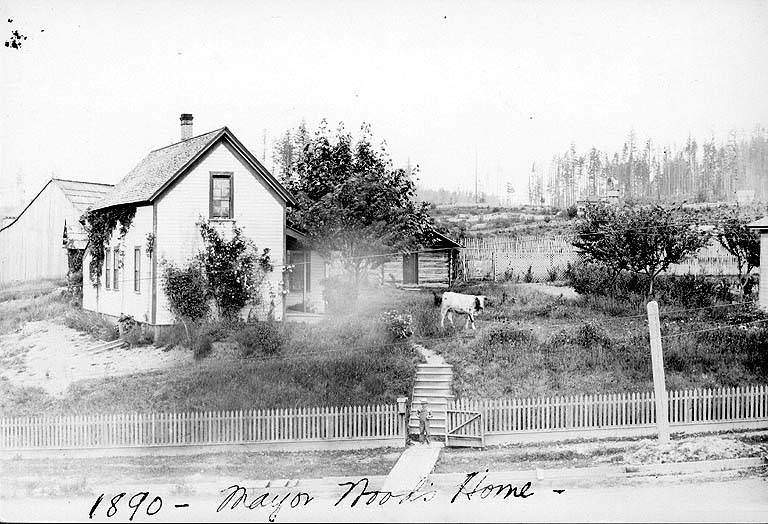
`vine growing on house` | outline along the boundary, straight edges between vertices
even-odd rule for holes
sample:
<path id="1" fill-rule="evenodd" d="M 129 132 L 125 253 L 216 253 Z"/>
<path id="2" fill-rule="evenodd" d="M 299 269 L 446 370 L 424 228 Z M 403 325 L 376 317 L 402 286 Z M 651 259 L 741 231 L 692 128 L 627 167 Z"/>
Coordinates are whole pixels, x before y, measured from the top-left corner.
<path id="1" fill-rule="evenodd" d="M 198 257 L 206 273 L 209 295 L 214 299 L 220 316 L 227 319 L 234 319 L 247 304 L 259 305 L 263 299 L 261 291 L 267 274 L 273 270 L 268 249 L 264 249 L 259 255 L 256 247 L 250 239 L 242 234 L 242 230 L 238 226 L 233 227 L 231 238 L 225 239 L 216 228 L 204 221 L 200 221 L 199 226 L 204 245 Z"/>
<path id="2" fill-rule="evenodd" d="M 88 236 L 88 246 L 91 256 L 89 267 L 90 281 L 97 287 L 103 267 L 106 248 L 112 234 L 119 225 L 118 234 L 118 239 L 122 241 L 130 227 L 136 212 L 136 206 L 130 205 L 121 205 L 105 209 L 91 210 L 84 213 L 80 220 Z"/>

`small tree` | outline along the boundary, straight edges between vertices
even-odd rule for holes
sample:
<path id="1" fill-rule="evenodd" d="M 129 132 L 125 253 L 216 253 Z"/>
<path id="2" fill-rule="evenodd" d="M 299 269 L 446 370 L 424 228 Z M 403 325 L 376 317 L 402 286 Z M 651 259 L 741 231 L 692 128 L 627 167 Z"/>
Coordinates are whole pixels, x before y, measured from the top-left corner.
<path id="1" fill-rule="evenodd" d="M 604 204 L 588 206 L 584 219 L 577 225 L 574 246 L 590 260 L 606 268 L 614 284 L 619 274 L 624 270 L 648 276 L 647 296 L 653 295 L 655 278 L 662 272 L 708 244 L 709 235 L 688 224 L 684 215 L 678 211 L 664 208 L 658 205 L 642 206 L 629 204 L 620 208 Z"/>
<path id="2" fill-rule="evenodd" d="M 760 265 L 760 242 L 759 235 L 747 226 L 747 221 L 741 218 L 734 212 L 724 220 L 722 224 L 715 233 L 720 244 L 732 255 L 736 258 L 737 268 L 742 297 L 746 294 L 746 289 L 749 275 L 752 270 Z"/>
<path id="3" fill-rule="evenodd" d="M 240 227 L 234 226 L 231 240 L 224 239 L 216 229 L 205 221 L 201 221 L 198 225 L 204 242 L 204 246 L 198 257 L 206 277 L 208 294 L 215 301 L 220 316 L 228 320 L 234 320 L 247 304 L 259 304 L 262 299 L 261 291 L 266 274 L 272 271 L 269 249 L 265 249 L 260 256 L 253 242 L 242 234 Z"/>
<path id="4" fill-rule="evenodd" d="M 679 263 L 709 243 L 709 234 L 699 230 L 692 224 L 686 222 L 685 215 L 677 211 L 664 208 L 658 205 L 650 206 L 626 206 L 619 215 L 622 229 L 618 237 L 622 243 L 628 268 L 632 272 L 645 275 L 649 278 L 647 296 L 653 295 L 655 278 L 673 264 Z"/>
<path id="5" fill-rule="evenodd" d="M 209 314 L 209 296 L 205 272 L 199 261 L 194 259 L 182 268 L 168 261 L 162 261 L 162 284 L 163 290 L 168 300 L 169 308 L 174 317 L 184 325 L 188 347 L 192 345 L 192 336 L 190 330 L 190 324 L 194 324 L 204 319 Z"/>
<path id="6" fill-rule="evenodd" d="M 620 210 L 615 206 L 602 203 L 600 204 L 589 204 L 586 208 L 584 216 L 577 224 L 575 228 L 576 235 L 572 243 L 578 252 L 588 261 L 595 263 L 605 269 L 610 278 L 612 294 L 615 289 L 616 279 L 622 271 L 628 269 L 629 265 L 627 260 L 626 247 L 621 238 L 621 225 Z"/>

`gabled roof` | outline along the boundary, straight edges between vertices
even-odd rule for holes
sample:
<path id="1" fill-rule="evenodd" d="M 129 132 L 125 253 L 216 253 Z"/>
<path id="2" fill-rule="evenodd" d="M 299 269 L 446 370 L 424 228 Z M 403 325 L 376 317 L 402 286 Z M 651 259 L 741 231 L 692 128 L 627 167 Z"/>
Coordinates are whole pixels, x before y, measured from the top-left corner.
<path id="1" fill-rule="evenodd" d="M 263 166 L 243 145 L 226 126 L 219 129 L 152 151 L 117 184 L 111 192 L 95 205 L 94 210 L 124 204 L 132 204 L 149 203 L 153 201 L 193 164 L 213 146 L 221 140 L 225 140 L 239 153 L 254 170 L 260 174 L 274 191 L 289 203 L 296 204 L 295 199 Z"/>
<path id="2" fill-rule="evenodd" d="M 51 178 L 31 200 L 15 218 L 14 220 L 0 230 L 6 229 L 12 226 L 47 188 L 51 184 L 58 186 L 62 191 L 67 199 L 71 202 L 77 211 L 82 213 L 91 205 L 102 198 L 104 195 L 112 189 L 112 185 L 106 184 Z"/>

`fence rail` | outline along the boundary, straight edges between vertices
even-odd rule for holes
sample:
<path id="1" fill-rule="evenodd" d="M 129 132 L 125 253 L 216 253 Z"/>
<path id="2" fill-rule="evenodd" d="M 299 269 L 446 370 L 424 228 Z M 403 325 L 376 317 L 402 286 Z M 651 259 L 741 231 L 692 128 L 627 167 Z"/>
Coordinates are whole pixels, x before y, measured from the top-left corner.
<path id="1" fill-rule="evenodd" d="M 198 444 L 237 444 L 263 442 L 307 441 L 324 440 L 383 439 L 401 436 L 397 405 L 370 405 L 364 406 L 303 408 L 264 410 L 110 414 L 79 416 L 49 416 L 0 418 L 0 449 L 93 448 L 193 445 Z"/>
<path id="2" fill-rule="evenodd" d="M 533 235 L 517 237 L 484 239 L 480 238 L 469 238 L 462 241 L 465 247 L 461 253 L 465 274 L 471 279 L 501 279 L 506 273 L 523 279 L 530 266 L 531 276 L 534 280 L 552 280 L 561 276 L 569 263 L 574 263 L 580 260 L 580 256 L 572 245 L 568 236 L 540 237 Z M 716 242 L 699 251 L 681 263 L 672 265 L 667 272 L 672 274 L 738 275 L 736 259 Z"/>
<path id="3" fill-rule="evenodd" d="M 481 412 L 485 434 L 493 434 L 517 432 L 639 427 L 656 424 L 655 396 L 653 392 L 567 396 L 544 398 L 513 399 L 457 400 L 450 405 L 449 409 Z M 680 390 L 667 392 L 670 425 L 692 423 L 704 424 L 714 422 L 768 421 L 768 387 L 763 385 L 731 388 Z"/>

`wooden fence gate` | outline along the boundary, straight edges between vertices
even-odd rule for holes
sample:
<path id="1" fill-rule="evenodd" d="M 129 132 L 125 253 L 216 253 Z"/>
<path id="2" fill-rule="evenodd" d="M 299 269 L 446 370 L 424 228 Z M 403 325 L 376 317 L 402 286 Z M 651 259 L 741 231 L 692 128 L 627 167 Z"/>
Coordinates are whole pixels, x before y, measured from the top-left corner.
<path id="1" fill-rule="evenodd" d="M 463 409 L 448 409 L 446 413 L 446 428 L 445 445 L 453 447 L 484 447 L 484 427 L 481 412 Z"/>

